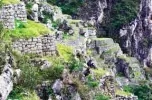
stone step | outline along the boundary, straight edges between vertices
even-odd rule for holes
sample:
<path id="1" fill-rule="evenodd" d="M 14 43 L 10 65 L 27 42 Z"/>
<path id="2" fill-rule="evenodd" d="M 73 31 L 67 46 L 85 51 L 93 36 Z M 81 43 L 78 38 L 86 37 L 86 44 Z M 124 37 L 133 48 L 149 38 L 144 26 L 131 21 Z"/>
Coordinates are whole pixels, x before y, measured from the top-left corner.
<path id="1" fill-rule="evenodd" d="M 96 39 L 92 39 L 96 42 L 96 46 L 100 47 L 101 46 L 110 45 L 114 44 L 114 43 L 113 39 L 109 38 L 94 38 Z"/>

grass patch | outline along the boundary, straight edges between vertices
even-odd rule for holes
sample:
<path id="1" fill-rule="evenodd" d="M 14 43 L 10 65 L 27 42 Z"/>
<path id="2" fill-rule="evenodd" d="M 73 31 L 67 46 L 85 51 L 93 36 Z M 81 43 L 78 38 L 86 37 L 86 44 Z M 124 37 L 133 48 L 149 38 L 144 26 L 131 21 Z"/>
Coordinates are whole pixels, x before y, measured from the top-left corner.
<path id="1" fill-rule="evenodd" d="M 91 70 L 95 73 L 94 74 L 97 79 L 101 79 L 101 77 L 107 73 L 107 71 L 102 69 L 103 68 L 99 68 L 97 69 L 93 69 Z"/>
<path id="2" fill-rule="evenodd" d="M 57 49 L 59 54 L 66 62 L 70 61 L 73 56 L 73 48 L 71 46 L 67 46 L 62 44 L 57 44 Z"/>
<path id="3" fill-rule="evenodd" d="M 120 90 L 116 90 L 116 95 L 127 96 L 131 96 L 132 94 L 131 93 Z"/>
<path id="4" fill-rule="evenodd" d="M 68 22 L 71 24 L 76 24 L 81 22 L 81 20 L 78 20 L 68 19 Z"/>
<path id="5" fill-rule="evenodd" d="M 118 47 L 114 47 L 104 52 L 106 54 L 111 54 L 116 52 L 119 51 L 120 48 Z"/>
<path id="6" fill-rule="evenodd" d="M 16 4 L 20 2 L 20 0 L 2 0 L 2 4 L 7 5 L 12 4 Z"/>
<path id="7" fill-rule="evenodd" d="M 33 37 L 36 37 L 41 35 L 53 33 L 54 32 L 50 30 L 42 24 L 34 22 L 35 21 L 28 20 L 27 23 L 19 22 L 17 20 L 16 24 L 16 28 L 13 30 L 5 30 L 5 31 L 2 36 L 3 39 L 8 40 L 12 38 L 15 39 L 25 38 L 26 39 Z"/>

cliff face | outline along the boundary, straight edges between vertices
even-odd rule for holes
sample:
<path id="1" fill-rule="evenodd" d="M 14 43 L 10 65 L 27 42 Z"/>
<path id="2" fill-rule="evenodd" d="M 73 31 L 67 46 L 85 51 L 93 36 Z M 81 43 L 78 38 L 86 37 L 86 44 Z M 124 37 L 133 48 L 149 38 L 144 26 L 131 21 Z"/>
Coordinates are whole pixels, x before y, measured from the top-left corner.
<path id="1" fill-rule="evenodd" d="M 133 21 L 126 25 L 125 24 L 121 30 L 120 28 L 119 36 L 118 40 L 120 40 L 120 44 L 123 51 L 123 52 L 128 54 L 131 56 L 137 57 L 140 61 L 147 66 L 148 66 L 152 65 L 150 63 L 152 59 L 151 54 L 151 45 L 152 35 L 151 37 L 152 31 L 152 27 L 151 29 L 152 23 L 152 0 L 141 0 L 139 12 L 137 16 Z M 105 16 L 105 12 L 107 14 L 111 9 L 113 7 L 112 5 L 117 1 L 115 0 L 94 0 L 96 1 L 89 0 L 85 0 L 85 6 L 82 7 L 80 11 L 81 13 L 79 14 L 81 18 L 86 20 L 90 20 L 94 19 L 96 23 L 95 23 L 98 29 L 101 33 L 102 27 L 99 27 L 104 20 Z"/>
<path id="2" fill-rule="evenodd" d="M 141 0 L 140 9 L 139 13 L 136 19 L 133 21 L 128 25 L 123 27 L 120 31 L 120 35 L 121 45 L 124 52 L 136 57 L 144 63 L 144 64 L 148 66 L 152 65 L 150 64 L 152 59 L 151 54 L 151 48 L 152 32 L 152 27 L 151 29 L 152 23 L 152 0 Z"/>
<path id="3" fill-rule="evenodd" d="M 89 20 L 93 19 L 96 20 L 97 23 L 101 23 L 103 19 L 104 15 L 104 11 L 106 10 L 110 10 L 112 6 L 112 5 L 115 0 L 84 0 L 85 4 L 84 5 L 79 11 L 79 16 L 84 20 Z"/>

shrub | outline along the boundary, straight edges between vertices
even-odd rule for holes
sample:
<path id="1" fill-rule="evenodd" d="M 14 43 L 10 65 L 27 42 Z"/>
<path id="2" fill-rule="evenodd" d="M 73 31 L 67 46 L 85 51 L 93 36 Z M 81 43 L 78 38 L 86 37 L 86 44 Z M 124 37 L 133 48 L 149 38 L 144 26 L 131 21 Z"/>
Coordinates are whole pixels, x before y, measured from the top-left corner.
<path id="1" fill-rule="evenodd" d="M 39 71 L 38 67 L 33 66 L 30 60 L 30 56 L 24 55 L 25 56 L 20 56 L 20 59 L 17 59 L 17 67 L 21 69 L 22 72 L 21 73 L 20 79 L 18 85 L 28 89 L 33 89 L 35 88 L 37 84 L 41 82 L 41 78 L 42 78 L 39 73 L 40 73 L 40 69 Z"/>
<path id="2" fill-rule="evenodd" d="M 33 92 L 29 91 L 28 94 L 28 96 L 25 96 L 21 99 L 24 100 L 40 100 L 40 99 L 36 93 L 35 91 L 31 91 Z"/>
<path id="3" fill-rule="evenodd" d="M 151 88 L 147 85 L 131 85 L 127 86 L 124 86 L 124 91 L 132 93 L 136 95 L 137 97 L 138 95 L 138 100 L 152 100 L 152 88 Z"/>
<path id="4" fill-rule="evenodd" d="M 39 98 L 35 92 L 36 91 L 33 91 L 27 90 L 22 87 L 18 86 L 15 86 L 13 90 L 9 95 L 7 99 L 16 100 L 39 100 Z"/>
<path id="5" fill-rule="evenodd" d="M 94 80 L 93 80 L 91 75 L 88 76 L 88 80 L 87 84 L 89 87 L 94 88 L 98 86 L 99 84 L 99 82 Z"/>
<path id="6" fill-rule="evenodd" d="M 16 19 L 15 24 L 16 28 L 25 28 L 25 23 L 21 22 L 23 21 L 17 20 Z"/>
<path id="7" fill-rule="evenodd" d="M 80 61 L 76 61 L 74 58 L 71 58 L 71 60 L 69 62 L 70 67 L 69 65 L 70 72 L 74 71 L 78 71 L 82 70 L 83 66 L 83 65 Z"/>
<path id="8" fill-rule="evenodd" d="M 23 87 L 19 86 L 15 86 L 9 95 L 7 99 L 16 99 L 21 100 L 22 99 L 24 95 L 22 94 L 25 92 Z"/>
<path id="9" fill-rule="evenodd" d="M 41 82 L 41 78 L 38 72 L 40 71 L 37 69 L 37 68 L 30 65 L 26 63 L 27 64 L 25 64 L 21 67 L 22 73 L 20 78 L 20 82 L 19 82 L 21 86 L 22 86 L 29 89 L 34 89 L 35 88 L 37 84 Z"/>
<path id="10" fill-rule="evenodd" d="M 48 80 L 46 79 L 50 80 L 54 80 L 53 81 L 57 79 L 61 78 L 61 77 L 64 67 L 63 65 L 59 65 L 55 66 L 52 66 L 49 68 L 43 70 L 41 74 L 42 74 L 43 78 L 43 79 Z"/>

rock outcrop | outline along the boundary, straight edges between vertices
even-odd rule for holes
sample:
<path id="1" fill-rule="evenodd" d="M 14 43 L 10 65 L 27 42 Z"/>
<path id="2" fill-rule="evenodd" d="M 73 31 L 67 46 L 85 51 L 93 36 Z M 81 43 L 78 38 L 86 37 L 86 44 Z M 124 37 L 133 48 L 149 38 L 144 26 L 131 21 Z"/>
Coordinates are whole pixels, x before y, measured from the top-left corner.
<path id="1" fill-rule="evenodd" d="M 9 95 L 9 94 L 13 89 L 13 79 L 12 81 L 13 77 L 13 69 L 12 69 L 10 64 L 6 64 L 4 67 L 4 68 L 1 75 L 0 76 L 0 100 L 6 100 L 8 95 Z"/>
<path id="2" fill-rule="evenodd" d="M 90 0 L 84 0 L 85 4 L 84 6 L 80 8 L 80 10 L 78 14 L 80 17 L 81 18 L 84 20 L 95 20 L 96 24 L 99 23 L 101 23 L 103 21 L 104 13 L 105 10 L 110 9 L 114 1 L 115 0 L 92 0 L 94 1 Z"/>
<path id="3" fill-rule="evenodd" d="M 152 0 L 141 0 L 140 9 L 139 13 L 136 19 L 129 24 L 123 27 L 120 31 L 121 46 L 123 51 L 126 53 L 127 53 L 132 56 L 136 57 L 141 61 L 143 62 L 143 65 L 148 66 L 150 67 L 151 65 L 152 58 L 151 53 L 152 53 L 151 49 L 152 31 L 151 25 L 152 27 Z"/>

